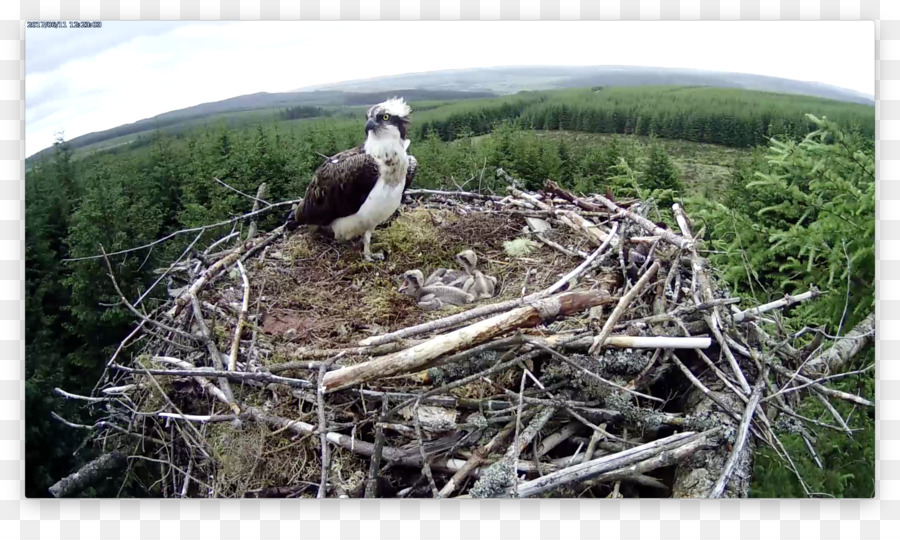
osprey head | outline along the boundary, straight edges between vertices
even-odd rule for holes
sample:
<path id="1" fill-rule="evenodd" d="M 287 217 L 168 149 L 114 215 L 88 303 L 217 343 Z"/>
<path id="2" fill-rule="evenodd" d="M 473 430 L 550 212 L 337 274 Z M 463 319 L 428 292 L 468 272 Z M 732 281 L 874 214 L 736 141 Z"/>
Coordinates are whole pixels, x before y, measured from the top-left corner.
<path id="1" fill-rule="evenodd" d="M 419 270 L 411 270 L 403 273 L 403 284 L 398 290 L 398 292 L 410 295 L 415 295 L 416 291 L 420 289 L 424 281 L 424 274 Z"/>
<path id="2" fill-rule="evenodd" d="M 367 113 L 367 120 L 365 128 L 367 136 L 371 133 L 378 135 L 396 130 L 400 138 L 405 140 L 407 135 L 407 128 L 411 111 L 409 105 L 401 98 L 393 98 L 371 107 Z"/>
<path id="3" fill-rule="evenodd" d="M 477 263 L 477 257 L 474 251 L 468 249 L 461 252 L 455 256 L 456 262 L 465 269 L 470 271 L 474 269 Z"/>

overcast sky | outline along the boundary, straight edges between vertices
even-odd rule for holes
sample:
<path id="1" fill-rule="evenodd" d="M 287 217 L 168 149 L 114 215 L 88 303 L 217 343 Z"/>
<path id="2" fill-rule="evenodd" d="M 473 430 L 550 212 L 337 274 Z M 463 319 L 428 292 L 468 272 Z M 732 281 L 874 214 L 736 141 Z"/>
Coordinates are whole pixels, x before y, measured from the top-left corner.
<path id="1" fill-rule="evenodd" d="M 870 22 L 580 22 L 458 22 L 364 22 L 360 21 L 306 22 L 169 22 L 109 21 L 99 29 L 26 29 L 26 156 L 52 144 L 56 132 L 63 131 L 68 139 L 193 105 L 256 92 L 277 92 L 348 80 L 435 70 L 516 65 L 627 65 L 687 68 L 750 73 L 825 83 L 874 95 L 874 25 Z"/>

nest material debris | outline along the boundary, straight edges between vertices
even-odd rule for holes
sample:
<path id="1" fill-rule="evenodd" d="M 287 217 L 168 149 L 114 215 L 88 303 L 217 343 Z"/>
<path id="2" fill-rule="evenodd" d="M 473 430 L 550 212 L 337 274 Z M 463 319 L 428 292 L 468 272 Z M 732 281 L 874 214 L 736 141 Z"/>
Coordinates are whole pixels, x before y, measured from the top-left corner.
<path id="1" fill-rule="evenodd" d="M 152 317 L 142 317 L 90 397 L 58 392 L 104 412 L 106 419 L 90 427 L 107 452 L 141 456 L 158 464 L 157 494 L 168 497 L 505 497 L 552 495 L 590 497 L 747 496 L 752 449 L 759 444 L 775 446 L 790 465 L 790 457 L 777 441 L 775 413 L 791 413 L 793 430 L 802 418 L 791 409 L 800 391 L 777 393 L 785 385 L 807 384 L 803 391 L 871 406 L 865 399 L 838 392 L 799 367 L 803 360 L 784 335 L 765 333 L 755 320 L 799 301 L 815 300 L 816 291 L 743 311 L 712 274 L 681 207 L 674 205 L 678 229 L 664 228 L 641 215 L 650 205 L 595 196 L 577 197 L 549 181 L 542 192 L 524 192 L 502 171 L 511 184 L 506 196 L 411 190 L 406 204 L 373 238 L 388 260 L 366 263 L 357 244 L 341 245 L 301 229 L 288 237 L 282 227 L 206 258 L 208 266 L 175 260 L 190 285 Z M 466 248 L 476 250 L 484 272 L 498 277 L 496 297 L 449 311 L 425 312 L 397 290 L 401 273 L 416 267 L 426 272 L 453 264 L 453 255 Z M 838 414 L 830 429 L 847 428 Z"/>

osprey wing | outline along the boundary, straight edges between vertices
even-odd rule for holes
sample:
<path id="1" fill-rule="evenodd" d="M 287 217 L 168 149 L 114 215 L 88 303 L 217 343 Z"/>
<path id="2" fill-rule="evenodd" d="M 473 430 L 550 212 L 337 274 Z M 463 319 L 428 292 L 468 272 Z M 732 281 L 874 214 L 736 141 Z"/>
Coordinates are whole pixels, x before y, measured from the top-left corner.
<path id="1" fill-rule="evenodd" d="M 405 185 L 404 192 L 411 187 L 417 172 L 418 163 L 415 157 L 411 155 L 408 155 L 408 160 L 409 162 L 407 172 Z"/>
<path id="2" fill-rule="evenodd" d="M 332 157 L 317 169 L 307 190 L 306 196 L 294 215 L 297 224 L 327 225 L 336 219 L 352 215 L 358 211 L 377 182 L 380 175 L 376 160 L 365 153 L 364 148 L 360 146 L 340 153 Z"/>

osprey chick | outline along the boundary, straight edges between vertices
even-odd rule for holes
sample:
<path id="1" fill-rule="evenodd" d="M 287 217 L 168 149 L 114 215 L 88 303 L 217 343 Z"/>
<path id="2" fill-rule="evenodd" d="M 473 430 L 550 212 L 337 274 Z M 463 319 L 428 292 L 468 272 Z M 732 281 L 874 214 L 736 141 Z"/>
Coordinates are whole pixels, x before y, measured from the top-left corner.
<path id="1" fill-rule="evenodd" d="M 403 194 L 415 177 L 417 160 L 406 152 L 409 145 L 407 130 L 411 109 L 402 98 L 394 98 L 372 107 L 367 111 L 366 140 L 363 145 L 340 153 L 334 156 L 316 170 L 303 201 L 299 207 L 288 215 L 287 227 L 290 231 L 302 224 L 330 227 L 338 241 L 364 237 L 364 255 L 366 260 L 383 259 L 383 255 L 370 253 L 371 236 L 374 229 L 393 215 L 400 205 Z"/>

